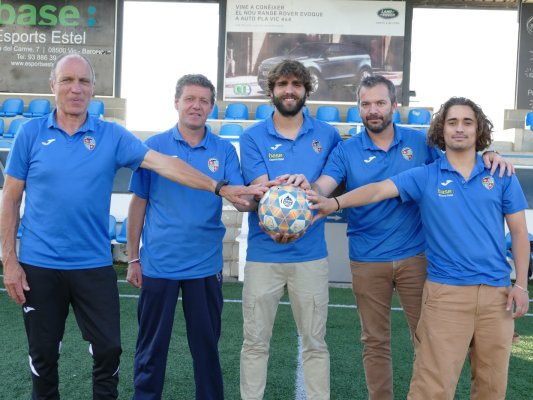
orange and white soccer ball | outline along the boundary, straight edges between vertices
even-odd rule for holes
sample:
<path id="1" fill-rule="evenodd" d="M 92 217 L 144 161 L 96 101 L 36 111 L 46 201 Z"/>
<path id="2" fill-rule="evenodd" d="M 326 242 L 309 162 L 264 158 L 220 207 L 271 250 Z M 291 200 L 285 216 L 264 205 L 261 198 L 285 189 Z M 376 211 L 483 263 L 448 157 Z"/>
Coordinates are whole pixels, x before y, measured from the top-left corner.
<path id="1" fill-rule="evenodd" d="M 312 210 L 310 210 L 305 191 L 293 185 L 272 186 L 265 194 L 261 200 L 258 207 L 258 213 L 259 219 L 266 230 L 274 233 L 291 234 L 296 234 L 301 233 L 307 229 L 311 223 L 313 215 Z"/>

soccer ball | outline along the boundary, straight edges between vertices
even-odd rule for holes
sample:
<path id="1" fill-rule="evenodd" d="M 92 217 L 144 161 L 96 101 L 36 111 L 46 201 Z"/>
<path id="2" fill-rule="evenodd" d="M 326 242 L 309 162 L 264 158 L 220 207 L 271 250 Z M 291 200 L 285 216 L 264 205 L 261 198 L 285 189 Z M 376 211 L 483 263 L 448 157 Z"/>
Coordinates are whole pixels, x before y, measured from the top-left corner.
<path id="1" fill-rule="evenodd" d="M 305 191 L 293 185 L 272 186 L 265 194 L 261 200 L 258 207 L 258 214 L 260 222 L 264 225 L 264 229 L 272 233 L 293 234 L 300 233 L 307 229 L 311 222 L 313 214 L 309 207 Z"/>

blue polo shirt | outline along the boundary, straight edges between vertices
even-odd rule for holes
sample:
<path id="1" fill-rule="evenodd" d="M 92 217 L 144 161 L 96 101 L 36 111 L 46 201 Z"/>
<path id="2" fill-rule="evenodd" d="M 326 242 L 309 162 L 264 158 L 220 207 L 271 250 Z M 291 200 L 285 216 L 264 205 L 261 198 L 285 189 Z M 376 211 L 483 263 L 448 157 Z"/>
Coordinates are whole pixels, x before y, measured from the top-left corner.
<path id="1" fill-rule="evenodd" d="M 391 178 L 398 189 L 402 200 L 418 203 L 427 238 L 428 279 L 434 282 L 453 285 L 472 285 L 483 284 L 493 286 L 509 286 L 511 269 L 506 259 L 504 223 L 504 215 L 518 212 L 527 208 L 527 203 L 519 183 L 515 175 L 498 178 L 498 170 L 493 177 L 478 155 L 476 163 L 468 182 L 453 168 L 445 157 L 430 165 L 410 170 Z"/>
<path id="2" fill-rule="evenodd" d="M 427 146 L 424 132 L 394 125 L 394 138 L 388 151 L 384 151 L 373 143 L 366 130 L 343 142 L 332 152 L 322 173 L 332 178 L 339 184 L 344 181 L 347 192 L 372 182 L 378 182 L 406 170 L 429 163 L 439 156 L 438 151 Z M 426 247 L 418 207 L 415 203 L 401 203 L 395 198 L 361 207 L 348 209 L 348 224 L 347 233 L 349 240 L 349 259 L 356 261 L 379 262 L 397 260 L 413 256 L 424 251 Z"/>
<path id="3" fill-rule="evenodd" d="M 337 130 L 329 124 L 304 115 L 304 120 L 301 128 L 295 140 L 288 139 L 277 133 L 273 121 L 272 116 L 249 127 L 241 137 L 240 142 L 241 164 L 245 183 L 249 184 L 257 178 L 267 173 L 269 181 L 283 174 L 304 174 L 310 182 L 314 182 L 320 175 L 329 154 L 341 139 Z M 312 225 L 300 239 L 288 244 L 279 244 L 273 241 L 259 226 L 259 220 L 256 212 L 250 212 L 249 217 L 249 226 L 247 256 L 247 261 L 285 263 L 310 261 L 327 257 L 327 251 L 324 230 L 324 218 Z"/>
<path id="4" fill-rule="evenodd" d="M 221 220 L 222 212 L 222 198 L 206 191 L 194 189 L 171 181 L 151 171 L 141 168 L 133 174 L 129 190 L 147 201 L 140 256 L 144 275 L 154 278 L 162 278 L 178 280 L 200 278 L 213 275 L 221 271 L 223 264 L 222 250 L 225 227 Z M 208 127 L 202 141 L 193 148 L 183 139 L 176 126 L 147 140 L 146 145 L 150 148 L 173 157 L 177 157 L 215 180 L 228 179 L 232 185 L 243 185 L 238 158 L 235 148 L 230 142 L 212 134 Z"/>
<path id="5" fill-rule="evenodd" d="M 121 126 L 89 116 L 77 132 L 70 136 L 60 128 L 56 121 L 55 111 L 47 116 L 28 120 L 21 128 L 14 142 L 6 168 L 7 174 L 25 182 L 25 205 L 24 214 L 21 222 L 23 229 L 19 252 L 19 260 L 30 265 L 58 269 L 80 269 L 107 266 L 112 264 L 108 231 L 110 203 L 115 173 L 120 167 L 139 168 L 148 149 L 142 142 Z"/>

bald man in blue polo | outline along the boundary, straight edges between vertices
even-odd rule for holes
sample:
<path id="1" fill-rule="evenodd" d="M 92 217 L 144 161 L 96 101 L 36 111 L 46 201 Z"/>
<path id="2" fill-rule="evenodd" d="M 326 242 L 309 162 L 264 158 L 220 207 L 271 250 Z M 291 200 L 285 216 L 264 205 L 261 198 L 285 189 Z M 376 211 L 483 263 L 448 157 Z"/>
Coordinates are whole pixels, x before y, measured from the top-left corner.
<path id="1" fill-rule="evenodd" d="M 89 342 L 89 350 L 93 358 L 93 400 L 116 399 L 121 349 L 118 292 L 109 244 L 108 225 L 111 194 L 115 172 L 122 167 L 151 169 L 177 182 L 206 191 L 216 191 L 230 200 L 248 205 L 249 201 L 238 197 L 263 193 L 255 189 L 217 184 L 216 180 L 196 170 L 181 160 L 166 156 L 149 149 L 122 126 L 87 115 L 87 108 L 94 93 L 95 73 L 89 61 L 81 55 L 70 54 L 58 59 L 51 70 L 50 87 L 55 96 L 56 107 L 50 115 L 29 120 L 19 129 L 7 164 L 0 223 L 4 283 L 10 297 L 22 307 L 29 348 L 29 361 L 33 384 L 32 399 L 59 399 L 58 359 L 67 316 L 71 305 L 84 339 Z M 22 229 L 19 255 L 16 250 L 16 234 L 20 222 Z M 25 191 L 24 217 L 20 220 L 20 208 Z"/>

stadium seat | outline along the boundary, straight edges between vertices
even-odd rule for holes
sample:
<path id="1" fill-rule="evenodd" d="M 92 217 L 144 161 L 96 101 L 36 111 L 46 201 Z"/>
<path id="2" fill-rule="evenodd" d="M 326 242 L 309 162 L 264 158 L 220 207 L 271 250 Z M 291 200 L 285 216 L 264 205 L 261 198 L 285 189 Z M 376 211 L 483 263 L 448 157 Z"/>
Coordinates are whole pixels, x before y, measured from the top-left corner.
<path id="1" fill-rule="evenodd" d="M 528 278 L 531 278 L 533 274 L 533 234 L 529 233 L 528 233 L 530 244 L 530 256 L 528 274 Z M 509 259 L 513 259 L 512 250 L 512 242 L 510 233 L 508 232 L 505 237 L 506 249 L 506 255 Z"/>
<path id="2" fill-rule="evenodd" d="M 256 108 L 255 113 L 255 119 L 258 120 L 263 120 L 267 118 L 272 114 L 274 110 L 274 106 L 270 104 L 261 104 Z"/>
<path id="3" fill-rule="evenodd" d="M 353 127 L 348 130 L 348 134 L 351 136 L 353 136 L 359 133 L 359 131 L 358 127 Z"/>
<path id="4" fill-rule="evenodd" d="M 19 118 L 11 120 L 8 130 L 4 133 L 3 137 L 6 138 L 14 138 L 18 132 L 20 126 L 26 122 L 27 120 L 23 118 Z"/>
<path id="5" fill-rule="evenodd" d="M 403 122 L 401 118 L 401 115 L 399 110 L 396 110 L 393 115 L 392 122 L 396 124 L 403 124 Z"/>
<path id="6" fill-rule="evenodd" d="M 242 103 L 229 103 L 226 108 L 224 115 L 224 119 L 230 119 L 247 120 L 248 118 L 248 108 L 246 104 Z"/>
<path id="7" fill-rule="evenodd" d="M 116 231 L 117 223 L 116 218 L 112 215 L 110 213 L 109 218 L 109 226 L 108 231 L 110 240 L 112 240 L 116 239 Z"/>
<path id="8" fill-rule="evenodd" d="M 407 120 L 407 124 L 410 125 L 429 125 L 431 121 L 431 112 L 425 109 L 411 109 L 408 114 Z"/>
<path id="9" fill-rule="evenodd" d="M 28 118 L 39 117 L 49 113 L 51 108 L 50 101 L 47 99 L 34 99 L 30 101 L 28 106 L 28 110 L 21 115 Z"/>
<path id="10" fill-rule="evenodd" d="M 220 127 L 219 135 L 226 138 L 233 139 L 238 139 L 242 134 L 244 130 L 244 129 L 241 125 L 237 124 L 233 124 L 229 123 L 230 124 L 225 124 Z"/>
<path id="11" fill-rule="evenodd" d="M 317 108 L 316 115 L 316 119 L 326 122 L 340 122 L 340 113 L 339 109 L 335 106 L 320 106 Z"/>
<path id="12" fill-rule="evenodd" d="M 13 117 L 18 115 L 22 115 L 24 108 L 24 103 L 22 99 L 18 98 L 7 98 L 2 104 L 0 111 L 0 116 L 7 117 Z"/>
<path id="13" fill-rule="evenodd" d="M 525 129 L 532 130 L 533 130 L 533 111 L 531 111 L 527 113 L 525 117 Z"/>
<path id="14" fill-rule="evenodd" d="M 218 119 L 218 114 L 219 112 L 218 105 L 215 103 L 211 112 L 208 116 L 207 119 Z"/>
<path id="15" fill-rule="evenodd" d="M 5 126 L 4 119 L 1 119 L 0 117 L 0 136 L 2 136 L 4 132 Z"/>
<path id="16" fill-rule="evenodd" d="M 0 148 L 6 149 L 10 149 L 12 146 L 12 141 L 4 140 L 0 140 Z"/>
<path id="17" fill-rule="evenodd" d="M 125 244 L 126 242 L 127 244 L 127 220 L 128 218 L 126 217 L 123 222 L 119 233 L 120 234 L 116 235 L 116 242 Z"/>
<path id="18" fill-rule="evenodd" d="M 103 101 L 93 99 L 90 103 L 88 108 L 88 112 L 90 116 L 94 116 L 95 117 L 100 118 L 104 115 L 105 109 Z"/>
<path id="19" fill-rule="evenodd" d="M 362 123 L 362 120 L 360 114 L 359 109 L 356 105 L 352 107 L 348 108 L 346 116 L 346 122 L 351 123 Z"/>

